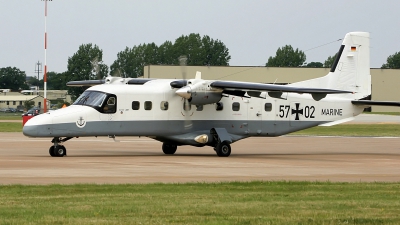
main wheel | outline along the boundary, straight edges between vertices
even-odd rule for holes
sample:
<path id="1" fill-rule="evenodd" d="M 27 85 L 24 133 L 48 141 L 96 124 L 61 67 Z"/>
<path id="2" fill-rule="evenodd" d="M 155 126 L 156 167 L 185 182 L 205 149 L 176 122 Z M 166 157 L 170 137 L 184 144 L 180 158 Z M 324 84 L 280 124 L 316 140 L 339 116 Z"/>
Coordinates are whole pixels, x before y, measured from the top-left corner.
<path id="1" fill-rule="evenodd" d="M 165 154 L 173 154 L 175 153 L 177 149 L 177 145 L 167 143 L 163 143 L 162 148 L 162 149 Z"/>
<path id="2" fill-rule="evenodd" d="M 63 145 L 59 145 L 55 147 L 54 148 L 54 155 L 57 157 L 64 157 L 62 156 L 66 155 L 66 149 Z"/>
<path id="3" fill-rule="evenodd" d="M 229 143 L 225 141 L 221 143 L 219 143 L 217 144 L 216 149 L 217 155 L 220 157 L 228 157 L 231 153 L 231 148 Z"/>
<path id="4" fill-rule="evenodd" d="M 52 145 L 49 149 L 49 152 L 50 156 L 55 157 L 54 145 L 53 147 Z"/>

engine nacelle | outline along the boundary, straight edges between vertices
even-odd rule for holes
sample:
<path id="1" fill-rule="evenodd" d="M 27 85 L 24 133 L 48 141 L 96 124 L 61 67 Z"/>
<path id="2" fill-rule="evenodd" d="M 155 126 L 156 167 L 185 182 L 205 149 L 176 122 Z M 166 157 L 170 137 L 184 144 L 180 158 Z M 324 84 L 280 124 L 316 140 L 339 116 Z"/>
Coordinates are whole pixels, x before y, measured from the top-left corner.
<path id="1" fill-rule="evenodd" d="M 189 102 L 193 105 L 203 105 L 216 103 L 220 101 L 222 97 L 222 93 L 220 92 L 209 91 L 205 90 L 206 91 L 198 91 L 192 92 L 191 97 L 189 100 Z"/>
<path id="2" fill-rule="evenodd" d="M 189 80 L 188 85 L 181 88 L 176 91 L 177 94 L 182 97 L 186 99 L 193 105 L 202 105 L 211 104 L 219 102 L 222 97 L 222 89 L 219 89 L 210 87 L 209 82 L 201 80 Z"/>

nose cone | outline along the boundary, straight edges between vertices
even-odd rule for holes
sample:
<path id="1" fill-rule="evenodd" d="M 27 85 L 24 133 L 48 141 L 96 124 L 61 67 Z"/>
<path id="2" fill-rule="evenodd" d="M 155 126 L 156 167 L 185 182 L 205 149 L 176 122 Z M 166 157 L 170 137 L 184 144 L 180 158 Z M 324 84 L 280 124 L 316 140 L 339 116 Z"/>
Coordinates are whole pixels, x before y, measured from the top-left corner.
<path id="1" fill-rule="evenodd" d="M 191 97 L 191 88 L 187 86 L 185 87 L 183 87 L 177 90 L 176 93 L 177 94 L 182 97 L 186 99 L 190 99 Z"/>
<path id="2" fill-rule="evenodd" d="M 37 127 L 35 126 L 30 126 L 26 124 L 25 124 L 23 128 L 23 133 L 25 136 L 32 137 L 36 137 L 38 132 L 37 131 Z"/>
<path id="3" fill-rule="evenodd" d="M 23 133 L 25 136 L 32 137 L 37 137 L 42 136 L 48 133 L 49 133 L 49 127 L 47 126 L 51 125 L 52 121 L 51 116 L 47 114 L 42 114 L 32 118 L 26 122 L 23 128 Z"/>

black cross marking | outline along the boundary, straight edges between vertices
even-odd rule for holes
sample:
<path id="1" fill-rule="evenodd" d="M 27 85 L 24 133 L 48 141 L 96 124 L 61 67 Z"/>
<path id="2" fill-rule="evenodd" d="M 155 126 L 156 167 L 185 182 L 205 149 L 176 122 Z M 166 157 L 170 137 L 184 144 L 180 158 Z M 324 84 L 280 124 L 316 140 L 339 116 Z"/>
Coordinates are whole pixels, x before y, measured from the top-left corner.
<path id="1" fill-rule="evenodd" d="M 293 114 L 291 115 L 296 114 L 295 120 L 299 120 L 299 114 L 303 115 L 303 109 L 300 110 L 299 107 L 300 107 L 300 103 L 295 103 L 296 107 L 296 109 L 291 109 L 291 114 Z"/>

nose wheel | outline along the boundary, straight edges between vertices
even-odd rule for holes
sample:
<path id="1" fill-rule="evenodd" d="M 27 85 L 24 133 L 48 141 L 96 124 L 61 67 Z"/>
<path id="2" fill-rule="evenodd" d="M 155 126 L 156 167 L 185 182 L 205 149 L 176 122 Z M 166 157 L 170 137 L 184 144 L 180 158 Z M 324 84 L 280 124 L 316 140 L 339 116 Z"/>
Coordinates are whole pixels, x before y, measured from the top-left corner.
<path id="1" fill-rule="evenodd" d="M 69 140 L 73 138 L 71 137 L 67 137 L 63 139 L 62 139 L 58 137 L 54 137 L 52 141 L 53 144 L 54 145 L 49 148 L 49 152 L 50 156 L 55 157 L 62 157 L 67 155 L 67 152 L 65 147 L 63 146 L 65 145 L 61 145 L 61 143 Z"/>
<path id="2" fill-rule="evenodd" d="M 58 145 L 56 146 L 51 146 L 49 150 L 49 152 L 50 156 L 55 157 L 62 157 L 66 155 L 67 153 L 66 148 L 62 145 Z"/>

